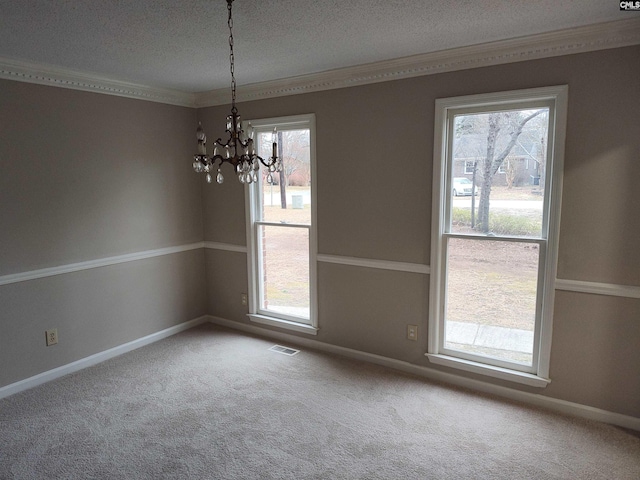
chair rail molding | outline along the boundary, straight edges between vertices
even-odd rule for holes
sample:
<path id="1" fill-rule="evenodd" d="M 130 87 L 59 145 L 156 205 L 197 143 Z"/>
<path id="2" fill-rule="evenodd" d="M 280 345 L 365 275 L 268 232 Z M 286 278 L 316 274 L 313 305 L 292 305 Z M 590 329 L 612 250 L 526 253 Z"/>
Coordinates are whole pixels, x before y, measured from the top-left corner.
<path id="1" fill-rule="evenodd" d="M 0 276 L 0 286 L 43 278 L 58 275 L 123 263 L 141 260 L 149 258 L 173 254 L 204 248 L 204 242 L 197 242 L 195 243 L 168 247 L 152 250 L 143 251 L 103 258 L 39 269 Z"/>
<path id="2" fill-rule="evenodd" d="M 562 279 L 556 279 L 555 286 L 556 290 L 576 292 L 592 294 L 632 298 L 640 299 L 640 286 L 623 285 L 585 281 Z"/>

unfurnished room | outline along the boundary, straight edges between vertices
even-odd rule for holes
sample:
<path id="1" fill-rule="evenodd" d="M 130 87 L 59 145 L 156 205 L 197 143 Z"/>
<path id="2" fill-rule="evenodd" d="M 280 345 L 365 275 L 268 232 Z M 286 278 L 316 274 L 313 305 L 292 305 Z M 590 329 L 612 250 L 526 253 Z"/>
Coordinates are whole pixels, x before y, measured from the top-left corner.
<path id="1" fill-rule="evenodd" d="M 640 195 L 640 1 L 554 1 L 208 0 L 1 0 L 0 9 L 0 479 L 640 479 Z"/>

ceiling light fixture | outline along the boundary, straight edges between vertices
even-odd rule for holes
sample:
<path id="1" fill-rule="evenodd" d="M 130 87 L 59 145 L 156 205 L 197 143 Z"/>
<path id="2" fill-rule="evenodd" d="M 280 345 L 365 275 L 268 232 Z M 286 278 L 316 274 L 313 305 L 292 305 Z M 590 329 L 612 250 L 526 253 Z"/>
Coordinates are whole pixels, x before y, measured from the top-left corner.
<path id="1" fill-rule="evenodd" d="M 227 162 L 233 165 L 240 183 L 249 183 L 258 182 L 258 171 L 261 163 L 269 170 L 267 179 L 270 184 L 273 178 L 272 173 L 281 171 L 282 167 L 278 154 L 276 129 L 274 129 L 272 139 L 272 156 L 265 160 L 256 154 L 251 125 L 248 125 L 249 138 L 243 140 L 244 131 L 242 128 L 241 119 L 235 104 L 236 100 L 236 83 L 234 69 L 234 46 L 232 8 L 233 0 L 227 0 L 229 37 L 232 102 L 231 114 L 226 117 L 226 131 L 229 135 L 229 140 L 224 144 L 219 137 L 215 143 L 212 157 L 206 154 L 206 135 L 200 122 L 196 132 L 198 147 L 198 153 L 194 156 L 193 169 L 198 173 L 206 173 L 206 182 L 211 183 L 216 162 L 218 162 L 216 180 L 219 184 L 223 183 L 224 179 L 221 169 L 222 164 Z"/>

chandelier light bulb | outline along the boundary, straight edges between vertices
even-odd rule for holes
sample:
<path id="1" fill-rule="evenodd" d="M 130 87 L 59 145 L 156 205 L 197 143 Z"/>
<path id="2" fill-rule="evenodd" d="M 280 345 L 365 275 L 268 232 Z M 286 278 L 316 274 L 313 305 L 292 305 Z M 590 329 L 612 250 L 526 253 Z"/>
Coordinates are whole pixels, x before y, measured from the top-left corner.
<path id="1" fill-rule="evenodd" d="M 275 162 L 276 157 L 277 159 L 278 139 L 277 134 L 277 130 L 274 126 L 274 129 L 272 135 L 272 158 L 273 158 Z"/>
<path id="2" fill-rule="evenodd" d="M 202 128 L 201 121 L 200 123 L 199 121 L 198 126 L 196 133 L 197 140 L 200 141 L 206 142 L 206 135 L 203 129 Z"/>

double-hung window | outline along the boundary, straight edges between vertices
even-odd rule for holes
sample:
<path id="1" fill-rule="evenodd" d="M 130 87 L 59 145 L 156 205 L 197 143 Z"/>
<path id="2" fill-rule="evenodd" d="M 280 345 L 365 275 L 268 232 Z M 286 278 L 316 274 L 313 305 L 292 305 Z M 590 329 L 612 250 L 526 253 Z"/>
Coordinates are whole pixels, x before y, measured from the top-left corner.
<path id="1" fill-rule="evenodd" d="M 437 100 L 434 152 L 434 174 L 428 358 L 435 363 L 535 386 L 545 386 L 549 381 L 549 364 L 555 276 L 556 272 L 567 87 L 561 86 Z M 460 197 L 453 195 L 455 169 L 464 159 L 456 159 L 466 150 L 473 151 L 477 157 L 476 171 L 473 177 L 475 195 Z M 530 180 L 521 186 L 506 185 L 500 172 L 512 158 L 535 162 L 539 178 Z"/>
<path id="2" fill-rule="evenodd" d="M 313 115 L 301 115 L 292 117 L 252 120 L 244 129 L 252 129 L 258 155 L 264 158 L 271 157 L 275 142 L 282 162 L 281 171 L 270 171 L 261 165 L 258 181 L 247 186 L 247 233 L 249 249 L 249 317 L 256 322 L 313 334 L 317 332 L 316 281 L 315 178 L 315 119 Z"/>

